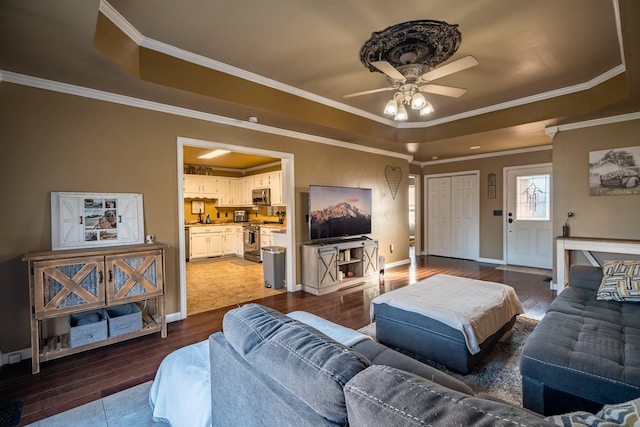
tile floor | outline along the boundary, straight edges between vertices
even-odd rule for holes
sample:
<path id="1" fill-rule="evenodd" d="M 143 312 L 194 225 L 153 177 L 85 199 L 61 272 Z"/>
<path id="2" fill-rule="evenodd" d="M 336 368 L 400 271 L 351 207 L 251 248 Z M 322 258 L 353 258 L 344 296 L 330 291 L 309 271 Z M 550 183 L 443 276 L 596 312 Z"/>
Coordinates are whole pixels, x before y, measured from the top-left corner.
<path id="1" fill-rule="evenodd" d="M 153 422 L 149 400 L 149 392 L 152 382 L 150 381 L 134 387 L 53 416 L 28 425 L 27 427 L 66 427 L 70 426 L 79 427 L 135 427 L 167 426 L 167 424 Z"/>

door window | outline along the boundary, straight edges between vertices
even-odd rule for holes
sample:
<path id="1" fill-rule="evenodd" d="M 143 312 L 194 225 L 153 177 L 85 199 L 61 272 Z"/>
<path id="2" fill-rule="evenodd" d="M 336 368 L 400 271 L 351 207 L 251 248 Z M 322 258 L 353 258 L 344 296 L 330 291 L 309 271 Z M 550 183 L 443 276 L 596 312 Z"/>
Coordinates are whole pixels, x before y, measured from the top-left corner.
<path id="1" fill-rule="evenodd" d="M 517 220 L 550 221 L 550 175 L 546 174 L 542 175 L 517 176 L 517 193 L 516 216 Z"/>

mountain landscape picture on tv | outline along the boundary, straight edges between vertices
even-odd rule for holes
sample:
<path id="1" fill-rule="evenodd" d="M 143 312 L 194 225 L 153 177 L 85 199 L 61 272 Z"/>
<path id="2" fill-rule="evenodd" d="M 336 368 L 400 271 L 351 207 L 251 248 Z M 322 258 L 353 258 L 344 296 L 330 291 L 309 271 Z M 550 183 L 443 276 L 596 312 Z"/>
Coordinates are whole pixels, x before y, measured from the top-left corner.
<path id="1" fill-rule="evenodd" d="M 310 216 L 310 240 L 318 240 L 363 235 L 371 233 L 372 189 L 361 188 L 310 185 L 309 190 Z"/>

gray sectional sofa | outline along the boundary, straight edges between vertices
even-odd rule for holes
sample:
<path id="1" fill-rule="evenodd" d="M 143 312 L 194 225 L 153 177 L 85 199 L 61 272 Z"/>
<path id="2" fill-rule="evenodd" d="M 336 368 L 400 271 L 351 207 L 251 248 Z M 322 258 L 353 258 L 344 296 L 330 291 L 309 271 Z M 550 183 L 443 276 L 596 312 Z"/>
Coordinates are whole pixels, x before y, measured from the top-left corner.
<path id="1" fill-rule="evenodd" d="M 223 331 L 209 337 L 211 393 L 211 418 L 213 426 L 335 426 L 470 425 L 487 426 L 516 425 L 539 426 L 552 425 L 536 414 L 504 403 L 476 396 L 468 386 L 456 379 L 369 339 L 364 339 L 344 345 L 305 323 L 260 305 L 249 304 L 230 311 L 224 316 Z"/>
<path id="2" fill-rule="evenodd" d="M 580 410 L 594 411 L 606 404 L 623 402 L 640 397 L 640 307 L 637 302 L 600 301 L 596 298 L 603 276 L 602 268 L 574 264 L 570 271 L 569 286 L 554 299 L 543 319 L 530 336 L 523 350 L 521 366 L 524 407 L 539 413 L 548 415 Z"/>

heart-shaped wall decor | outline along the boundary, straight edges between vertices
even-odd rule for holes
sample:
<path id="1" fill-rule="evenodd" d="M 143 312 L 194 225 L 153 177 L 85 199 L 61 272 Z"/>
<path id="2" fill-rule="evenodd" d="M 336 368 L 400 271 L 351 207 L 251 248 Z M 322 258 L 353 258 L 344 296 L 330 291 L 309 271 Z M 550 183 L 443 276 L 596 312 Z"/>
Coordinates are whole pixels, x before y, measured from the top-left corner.
<path id="1" fill-rule="evenodd" d="M 385 177 L 388 185 L 391 192 L 392 197 L 395 201 L 396 196 L 402 177 L 402 169 L 398 166 L 387 165 L 385 168 Z"/>

